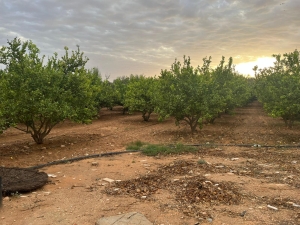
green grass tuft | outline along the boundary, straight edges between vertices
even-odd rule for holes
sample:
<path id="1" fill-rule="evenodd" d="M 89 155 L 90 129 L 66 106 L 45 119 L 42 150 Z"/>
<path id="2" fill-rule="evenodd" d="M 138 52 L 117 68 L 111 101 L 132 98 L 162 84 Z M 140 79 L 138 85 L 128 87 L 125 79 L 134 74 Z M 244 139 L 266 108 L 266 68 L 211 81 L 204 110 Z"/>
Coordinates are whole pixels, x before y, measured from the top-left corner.
<path id="1" fill-rule="evenodd" d="M 198 164 L 207 164 L 207 162 L 203 159 L 199 159 L 198 162 Z"/>
<path id="2" fill-rule="evenodd" d="M 168 153 L 169 149 L 169 147 L 162 145 L 148 144 L 150 145 L 147 145 L 143 146 L 141 150 L 143 154 L 144 154 L 148 156 L 155 156 L 160 154 L 164 155 Z"/>
<path id="3" fill-rule="evenodd" d="M 176 144 L 175 146 L 165 145 L 150 144 L 144 143 L 140 141 L 136 141 L 127 145 L 126 149 L 129 150 L 139 150 L 144 154 L 148 156 L 166 155 L 171 154 L 179 154 L 192 152 L 196 152 L 199 150 L 198 149 L 192 146 L 188 146 L 181 144 Z"/>
<path id="4" fill-rule="evenodd" d="M 133 142 L 129 143 L 126 147 L 126 150 L 141 150 L 141 147 L 145 145 L 147 143 L 142 142 L 138 140 L 138 141 Z"/>

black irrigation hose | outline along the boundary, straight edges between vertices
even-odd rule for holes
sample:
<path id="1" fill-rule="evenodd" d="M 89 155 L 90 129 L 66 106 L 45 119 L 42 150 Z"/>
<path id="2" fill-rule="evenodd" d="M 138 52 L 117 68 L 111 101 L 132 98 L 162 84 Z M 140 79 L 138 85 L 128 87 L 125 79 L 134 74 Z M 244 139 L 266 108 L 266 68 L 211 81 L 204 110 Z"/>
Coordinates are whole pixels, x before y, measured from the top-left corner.
<path id="1" fill-rule="evenodd" d="M 84 156 L 81 156 L 73 158 L 66 159 L 54 161 L 44 164 L 29 167 L 29 169 L 34 169 L 34 170 L 53 165 L 63 164 L 92 158 L 99 158 L 105 156 L 117 155 L 126 153 L 139 152 L 141 151 L 136 150 L 125 150 L 127 151 L 112 152 L 96 154 Z M 203 147 L 245 147 L 266 148 L 300 148 L 300 145 L 268 145 L 248 144 L 188 144 L 185 146 L 193 146 L 198 147 L 196 146 Z M 170 146 L 177 146 L 174 144 Z"/>
<path id="2" fill-rule="evenodd" d="M 117 155 L 126 153 L 139 152 L 135 150 L 125 150 L 127 151 L 112 152 L 96 154 L 84 156 L 81 156 L 73 158 L 66 159 L 54 161 L 44 164 L 33 166 L 28 168 L 28 169 L 32 169 L 34 170 L 49 166 L 55 165 L 68 163 L 83 160 L 93 158 L 99 158 L 105 156 Z"/>

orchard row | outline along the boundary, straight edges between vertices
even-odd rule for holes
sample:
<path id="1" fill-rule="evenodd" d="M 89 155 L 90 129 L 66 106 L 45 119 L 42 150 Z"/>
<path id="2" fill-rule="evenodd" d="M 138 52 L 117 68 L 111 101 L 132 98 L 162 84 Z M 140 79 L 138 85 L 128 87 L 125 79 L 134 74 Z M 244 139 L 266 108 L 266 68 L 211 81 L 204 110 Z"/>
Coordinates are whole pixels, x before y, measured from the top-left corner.
<path id="1" fill-rule="evenodd" d="M 266 101 L 272 97 L 265 98 L 265 94 L 269 96 L 275 94 L 274 87 L 269 94 L 260 88 L 269 85 L 269 78 L 274 76 L 265 70 L 259 72 L 256 79 L 244 77 L 236 72 L 231 57 L 226 63 L 223 57 L 216 69 L 210 66 L 211 58 L 204 58 L 201 66 L 193 67 L 189 57 L 184 57 L 182 63 L 176 59 L 169 70 L 162 70 L 158 77 L 149 77 L 134 75 L 118 78 L 112 82 L 102 79 L 97 68 L 89 70 L 84 67 L 88 60 L 78 48 L 70 53 L 66 46 L 64 55 L 60 59 L 56 53 L 50 58 L 40 57 L 38 47 L 30 41 L 23 42 L 16 38 L 0 49 L 0 63 L 4 69 L 0 69 L 0 132 L 12 126 L 30 134 L 36 143 L 43 143 L 44 138 L 49 134 L 54 126 L 67 119 L 75 122 L 86 123 L 91 123 L 102 108 L 112 108 L 116 106 L 122 106 L 131 113 L 140 111 L 144 120 L 148 121 L 153 111 L 159 115 L 159 120 L 163 120 L 169 117 L 174 117 L 177 125 L 181 121 L 185 121 L 190 127 L 192 132 L 207 123 L 211 123 L 223 113 L 231 113 L 235 107 L 244 106 L 257 96 L 265 103 L 265 107 L 268 111 L 271 105 Z M 286 66 L 277 72 L 284 73 L 284 77 L 288 77 L 288 70 Z M 299 53 L 298 56 L 298 87 L 296 81 L 292 81 L 292 85 L 297 86 L 299 91 Z M 282 116 L 280 113 L 273 116 Z M 285 118 L 290 121 L 291 117 Z"/>

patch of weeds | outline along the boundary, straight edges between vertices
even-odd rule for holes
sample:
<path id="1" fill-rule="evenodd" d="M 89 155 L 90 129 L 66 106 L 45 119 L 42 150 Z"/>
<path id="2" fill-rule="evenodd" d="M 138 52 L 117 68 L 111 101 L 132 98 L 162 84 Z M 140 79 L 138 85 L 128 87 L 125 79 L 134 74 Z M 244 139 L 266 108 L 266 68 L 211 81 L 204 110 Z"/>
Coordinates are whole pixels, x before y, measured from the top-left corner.
<path id="1" fill-rule="evenodd" d="M 158 156 L 156 155 L 161 154 L 163 155 L 168 154 L 169 150 L 169 147 L 162 145 L 148 144 L 150 145 L 143 146 L 141 150 L 142 150 L 142 153 L 148 156 Z"/>
<path id="2" fill-rule="evenodd" d="M 207 162 L 203 159 L 199 159 L 198 162 L 198 164 L 207 164 Z"/>
<path id="3" fill-rule="evenodd" d="M 149 156 L 165 155 L 172 154 L 179 154 L 192 152 L 196 152 L 198 151 L 197 148 L 196 148 L 192 146 L 186 146 L 182 144 L 178 144 L 174 146 L 158 145 L 150 144 L 142 147 L 142 153 Z"/>
<path id="4" fill-rule="evenodd" d="M 179 154 L 186 153 L 197 152 L 198 150 L 197 148 L 193 146 L 189 146 L 181 144 L 171 145 L 166 145 L 150 144 L 142 142 L 138 140 L 138 141 L 133 142 L 129 143 L 126 147 L 126 150 L 136 150 L 140 151 L 144 154 L 148 156 L 166 155 L 171 154 Z"/>
<path id="5" fill-rule="evenodd" d="M 192 146 L 182 145 L 184 144 L 179 143 L 177 145 L 176 143 L 175 150 L 176 148 L 176 153 L 194 153 L 198 152 L 198 149 L 196 147 Z"/>
<path id="6" fill-rule="evenodd" d="M 138 140 L 138 141 L 133 142 L 129 143 L 126 147 L 126 150 L 141 150 L 141 147 L 145 145 L 147 143 L 142 142 Z"/>

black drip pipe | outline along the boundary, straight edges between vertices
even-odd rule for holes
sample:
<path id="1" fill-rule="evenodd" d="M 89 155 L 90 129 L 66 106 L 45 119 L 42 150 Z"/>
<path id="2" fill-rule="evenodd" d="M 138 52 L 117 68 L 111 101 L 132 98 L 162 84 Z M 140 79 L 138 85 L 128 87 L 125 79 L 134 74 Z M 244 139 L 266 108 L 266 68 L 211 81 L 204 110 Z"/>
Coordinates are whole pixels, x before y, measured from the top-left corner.
<path id="1" fill-rule="evenodd" d="M 55 161 L 44 164 L 34 166 L 27 168 L 30 169 L 34 169 L 34 170 L 49 166 L 53 165 L 64 164 L 73 162 L 87 159 L 92 158 L 99 158 L 105 156 L 117 155 L 126 153 L 139 152 L 135 150 L 128 150 L 128 151 L 110 152 L 106 153 L 96 154 L 91 155 L 83 156 L 72 158 L 60 160 Z"/>
<path id="2" fill-rule="evenodd" d="M 73 162 L 92 158 L 99 158 L 105 156 L 119 155 L 120 154 L 136 152 L 141 152 L 137 150 L 125 150 L 127 151 L 112 152 L 96 154 L 91 155 L 83 156 L 55 161 L 50 162 L 45 164 L 38 165 L 27 168 L 30 169 L 34 169 L 34 170 L 49 166 L 61 164 L 64 164 Z M 269 145 L 249 144 L 212 144 L 208 143 L 210 144 L 188 144 L 185 146 L 205 147 L 245 147 L 264 148 L 300 148 L 300 145 Z M 173 146 L 177 146 L 175 145 L 170 145 Z"/>

